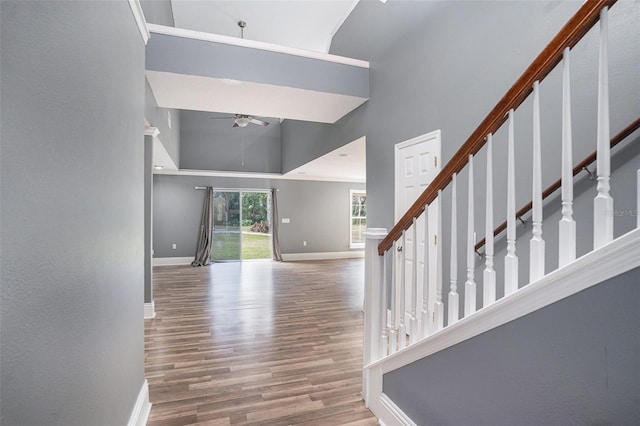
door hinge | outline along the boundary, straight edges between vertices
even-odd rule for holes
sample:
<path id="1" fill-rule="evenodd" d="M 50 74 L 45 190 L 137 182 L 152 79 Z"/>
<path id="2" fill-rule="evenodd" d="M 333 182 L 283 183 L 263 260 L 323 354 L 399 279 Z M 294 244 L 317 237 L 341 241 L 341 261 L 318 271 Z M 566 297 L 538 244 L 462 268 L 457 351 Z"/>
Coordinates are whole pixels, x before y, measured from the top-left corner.
<path id="1" fill-rule="evenodd" d="M 434 245 L 437 245 L 437 235 L 434 235 Z"/>
<path id="2" fill-rule="evenodd" d="M 438 165 L 438 161 L 437 156 L 434 156 L 434 167 L 436 167 L 437 169 Z"/>

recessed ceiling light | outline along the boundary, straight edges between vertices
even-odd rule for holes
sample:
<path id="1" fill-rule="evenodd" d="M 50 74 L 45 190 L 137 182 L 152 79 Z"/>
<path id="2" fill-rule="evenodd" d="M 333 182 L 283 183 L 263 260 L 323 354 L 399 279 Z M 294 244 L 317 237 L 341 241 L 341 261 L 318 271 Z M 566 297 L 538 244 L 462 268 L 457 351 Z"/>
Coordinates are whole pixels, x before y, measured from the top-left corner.
<path id="1" fill-rule="evenodd" d="M 163 169 L 163 166 L 161 165 L 154 165 L 153 168 L 157 170 L 159 170 Z"/>
<path id="2" fill-rule="evenodd" d="M 221 81 L 225 84 L 231 86 L 236 86 L 242 84 L 242 81 L 237 80 L 233 79 L 226 78 L 222 78 Z"/>
<path id="3" fill-rule="evenodd" d="M 339 156 L 342 157 L 348 157 L 351 155 L 347 153 L 340 153 Z"/>
<path id="4" fill-rule="evenodd" d="M 299 172 L 297 172 L 298 174 L 303 175 L 306 173 L 302 171 Z"/>

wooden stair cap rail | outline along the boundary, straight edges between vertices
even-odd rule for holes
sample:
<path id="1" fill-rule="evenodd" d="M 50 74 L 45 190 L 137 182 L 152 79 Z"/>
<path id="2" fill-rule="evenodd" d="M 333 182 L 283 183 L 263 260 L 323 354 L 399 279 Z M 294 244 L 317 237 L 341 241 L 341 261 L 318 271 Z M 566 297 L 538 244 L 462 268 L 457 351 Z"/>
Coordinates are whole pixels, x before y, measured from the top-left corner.
<path id="1" fill-rule="evenodd" d="M 495 133 L 506 120 L 507 112 L 512 109 L 516 109 L 528 96 L 532 91 L 534 81 L 542 81 L 561 60 L 563 50 L 568 47 L 573 48 L 598 21 L 600 11 L 605 7 L 610 7 L 615 4 L 617 0 L 587 0 L 570 19 L 523 73 L 440 172 L 391 230 L 387 236 L 378 246 L 378 253 L 382 256 L 401 235 L 403 230 L 407 230 L 412 225 L 413 219 L 419 217 L 424 210 L 425 205 L 429 205 L 436 199 L 438 191 L 447 187 L 451 180 L 452 173 L 459 173 L 467 163 L 469 155 L 474 155 L 485 145 L 485 137 L 490 133 Z"/>

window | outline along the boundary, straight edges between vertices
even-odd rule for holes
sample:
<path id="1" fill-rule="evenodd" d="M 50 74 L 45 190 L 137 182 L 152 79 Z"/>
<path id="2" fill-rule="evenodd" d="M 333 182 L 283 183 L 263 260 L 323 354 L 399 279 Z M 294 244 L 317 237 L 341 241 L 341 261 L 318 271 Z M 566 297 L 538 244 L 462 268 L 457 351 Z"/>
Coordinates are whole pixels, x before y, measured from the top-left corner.
<path id="1" fill-rule="evenodd" d="M 362 190 L 350 190 L 350 248 L 363 248 L 365 241 L 364 234 L 366 230 L 366 191 Z"/>

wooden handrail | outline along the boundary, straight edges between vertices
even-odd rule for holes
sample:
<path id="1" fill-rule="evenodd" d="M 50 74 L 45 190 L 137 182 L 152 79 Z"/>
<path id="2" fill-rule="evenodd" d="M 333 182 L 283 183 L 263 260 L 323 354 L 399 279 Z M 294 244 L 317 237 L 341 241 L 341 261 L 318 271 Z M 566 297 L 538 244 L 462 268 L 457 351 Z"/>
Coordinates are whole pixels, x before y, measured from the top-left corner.
<path id="1" fill-rule="evenodd" d="M 612 148 L 622 141 L 640 127 L 640 118 L 638 118 L 623 130 L 610 139 L 610 147 Z M 594 151 L 573 168 L 573 176 L 575 176 L 590 164 L 596 160 L 596 151 Z M 561 179 L 558 179 L 542 192 L 542 199 L 545 199 L 561 187 Z M 519 210 L 516 213 L 516 218 L 520 218 L 531 210 L 532 206 L 532 202 L 530 201 Z M 505 221 L 494 230 L 494 237 L 505 230 L 507 226 L 507 222 Z M 486 243 L 486 237 L 476 243 L 474 248 L 476 252 Z"/>
<path id="2" fill-rule="evenodd" d="M 506 115 L 509 110 L 517 108 L 528 96 L 532 91 L 534 81 L 542 81 L 555 67 L 562 60 L 562 53 L 565 48 L 573 48 L 595 24 L 599 19 L 600 9 L 614 5 L 617 0 L 587 0 L 570 19 L 518 79 L 434 179 L 391 230 L 387 236 L 378 246 L 378 252 L 381 257 L 413 222 L 413 218 L 418 218 L 424 210 L 425 206 L 431 204 L 436 198 L 439 190 L 443 190 L 450 183 L 453 173 L 459 173 L 467 163 L 469 155 L 475 155 L 485 144 L 485 139 L 488 134 L 496 132 L 506 120 Z"/>

